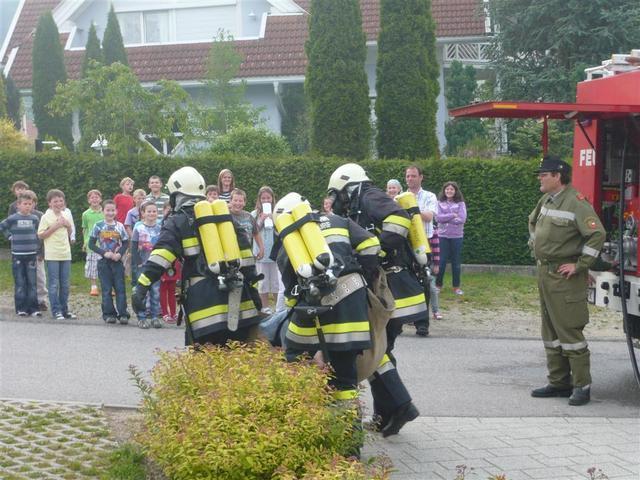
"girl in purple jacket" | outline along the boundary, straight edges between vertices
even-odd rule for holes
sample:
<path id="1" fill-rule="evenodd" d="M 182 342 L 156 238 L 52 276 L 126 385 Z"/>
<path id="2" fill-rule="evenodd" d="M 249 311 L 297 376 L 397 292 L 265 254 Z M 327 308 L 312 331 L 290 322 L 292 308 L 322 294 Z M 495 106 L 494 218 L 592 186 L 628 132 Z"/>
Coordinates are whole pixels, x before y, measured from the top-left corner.
<path id="1" fill-rule="evenodd" d="M 463 196 L 458 186 L 455 182 L 450 181 L 445 183 L 438 197 L 438 202 L 436 214 L 436 219 L 438 226 L 438 234 L 440 241 L 440 256 L 439 271 L 436 278 L 436 287 L 441 289 L 447 263 L 451 262 L 453 275 L 452 284 L 455 294 L 462 296 L 463 292 L 460 288 L 461 257 L 462 251 L 464 226 L 467 216 L 466 207 Z"/>

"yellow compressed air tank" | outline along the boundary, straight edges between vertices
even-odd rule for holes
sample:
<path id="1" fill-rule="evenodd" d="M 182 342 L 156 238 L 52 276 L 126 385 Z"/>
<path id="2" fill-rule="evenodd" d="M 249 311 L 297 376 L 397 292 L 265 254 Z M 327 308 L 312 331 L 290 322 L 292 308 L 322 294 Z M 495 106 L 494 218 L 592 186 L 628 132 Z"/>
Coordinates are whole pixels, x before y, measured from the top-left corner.
<path id="1" fill-rule="evenodd" d="M 198 226 L 198 229 L 207 265 L 210 271 L 217 274 L 220 273 L 220 263 L 225 261 L 224 252 L 216 224 L 214 223 L 205 223 Z M 194 213 L 197 220 L 212 216 L 213 211 L 209 202 L 204 200 L 194 204 Z"/>
<path id="2" fill-rule="evenodd" d="M 311 277 L 313 273 L 313 263 L 299 230 L 295 230 L 286 235 L 282 240 L 285 250 L 295 272 L 299 275 L 305 278 Z M 288 213 L 281 213 L 276 217 L 275 226 L 278 233 L 290 225 L 294 223 L 294 219 L 292 215 Z"/>
<path id="3" fill-rule="evenodd" d="M 411 218 L 411 225 L 409 231 L 408 238 L 413 252 L 417 262 L 421 265 L 426 265 L 428 261 L 427 254 L 432 252 L 426 234 L 423 221 L 418 209 L 416 196 L 411 192 L 405 192 L 395 197 L 395 201 L 404 209 L 408 212 Z"/>
<path id="4" fill-rule="evenodd" d="M 299 228 L 300 233 L 314 264 L 319 270 L 325 270 L 333 264 L 333 256 L 325 238 L 323 236 L 319 226 L 316 222 L 312 221 L 304 224 Z M 291 213 L 296 222 L 312 211 L 310 205 L 305 202 L 299 204 L 292 209 Z"/>
<path id="5" fill-rule="evenodd" d="M 218 231 L 226 262 L 240 261 L 240 251 L 234 226 L 232 220 L 217 223 Z M 229 215 L 229 210 L 226 200 L 218 199 L 211 203 L 212 212 L 216 215 Z"/>

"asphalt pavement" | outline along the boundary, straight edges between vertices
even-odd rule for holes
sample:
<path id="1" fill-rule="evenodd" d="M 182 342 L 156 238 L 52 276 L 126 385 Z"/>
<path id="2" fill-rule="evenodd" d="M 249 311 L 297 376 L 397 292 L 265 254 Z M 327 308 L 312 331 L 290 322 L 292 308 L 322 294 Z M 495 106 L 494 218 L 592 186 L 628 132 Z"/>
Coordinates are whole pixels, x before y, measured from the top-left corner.
<path id="1" fill-rule="evenodd" d="M 464 464 L 476 469 L 465 478 L 486 478 L 485 473 L 507 473 L 509 480 L 536 478 L 561 479 L 586 478 L 586 465 L 601 466 L 608 477 L 628 480 L 640 478 L 640 392 L 634 382 L 624 341 L 591 341 L 593 382 L 592 403 L 582 407 L 569 407 L 564 398 L 536 399 L 530 397 L 530 389 L 545 383 L 544 351 L 540 340 L 513 338 L 491 338 L 417 337 L 408 329 L 397 342 L 398 368 L 422 416 L 403 430 L 400 435 L 387 440 L 377 439 L 364 451 L 369 454 L 388 453 L 398 469 L 394 479 L 453 479 L 456 465 Z M 157 349 L 180 348 L 183 344 L 183 331 L 175 327 L 141 330 L 132 325 L 126 326 L 66 321 L 60 324 L 49 321 L 16 321 L 11 318 L 0 318 L 0 398 L 85 402 L 112 405 L 136 405 L 140 397 L 130 378 L 128 367 L 132 364 L 147 372 L 155 362 Z M 369 394 L 362 395 L 370 408 Z"/>

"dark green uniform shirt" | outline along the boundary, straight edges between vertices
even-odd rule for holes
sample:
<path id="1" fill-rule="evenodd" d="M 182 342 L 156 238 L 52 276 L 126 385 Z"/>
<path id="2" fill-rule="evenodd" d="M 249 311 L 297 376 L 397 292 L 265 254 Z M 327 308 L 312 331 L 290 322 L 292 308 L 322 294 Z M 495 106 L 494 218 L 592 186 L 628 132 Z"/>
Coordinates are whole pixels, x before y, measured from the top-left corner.
<path id="1" fill-rule="evenodd" d="M 563 263 L 576 263 L 576 272 L 585 271 L 596 261 L 605 240 L 605 231 L 591 204 L 578 192 L 572 186 L 567 186 L 553 197 L 548 194 L 544 194 L 529 217 L 530 246 L 537 260 L 541 261 Z"/>

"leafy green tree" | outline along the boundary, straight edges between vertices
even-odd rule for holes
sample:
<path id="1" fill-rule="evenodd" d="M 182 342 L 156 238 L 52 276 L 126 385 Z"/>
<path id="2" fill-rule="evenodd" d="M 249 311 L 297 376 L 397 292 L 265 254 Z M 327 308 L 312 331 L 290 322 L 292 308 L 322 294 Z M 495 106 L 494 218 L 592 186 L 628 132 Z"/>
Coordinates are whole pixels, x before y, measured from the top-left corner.
<path id="1" fill-rule="evenodd" d="M 447 108 L 450 109 L 470 104 L 476 99 L 477 85 L 475 68 L 470 65 L 464 66 L 460 61 L 454 61 L 449 68 L 445 82 L 447 104 Z M 462 148 L 467 146 L 471 141 L 479 137 L 486 137 L 486 130 L 481 120 L 476 118 L 456 118 L 448 121 L 445 127 L 445 133 L 447 140 L 446 152 L 450 155 L 455 155 L 459 153 Z"/>
<path id="2" fill-rule="evenodd" d="M 309 99 L 311 126 L 311 149 L 325 155 L 334 155 L 357 159 L 363 158 L 369 155 L 371 134 L 369 90 L 364 66 L 366 58 L 366 39 L 362 27 L 361 13 L 358 0 L 312 0 L 309 19 L 309 36 L 305 46 L 308 62 L 305 84 L 305 90 Z"/>
<path id="3" fill-rule="evenodd" d="M 15 128 L 11 120 L 4 117 L 0 117 L 0 151 L 20 150 L 27 151 L 31 143 L 24 134 Z"/>
<path id="4" fill-rule="evenodd" d="M 71 125 L 71 119 L 69 114 L 57 115 L 51 113 L 48 106 L 55 94 L 57 84 L 65 82 L 67 77 L 64 62 L 63 51 L 58 30 L 50 10 L 40 17 L 35 33 L 32 56 L 32 88 L 34 120 L 41 138 L 51 137 L 61 142 L 68 147 L 72 146 Z"/>
<path id="5" fill-rule="evenodd" d="M 7 100 L 6 89 L 4 78 L 0 72 L 0 119 L 8 116 Z"/>
<path id="6" fill-rule="evenodd" d="M 281 129 L 282 135 L 290 146 L 292 151 L 296 154 L 305 153 L 309 148 L 309 143 L 310 125 L 307 101 L 304 90 L 304 84 L 285 84 L 282 88 L 281 98 L 284 112 L 282 118 Z"/>
<path id="7" fill-rule="evenodd" d="M 11 76 L 7 76 L 5 80 L 5 87 L 7 102 L 7 115 L 12 121 L 16 129 L 20 130 L 21 124 L 21 119 L 22 113 L 20 93 Z"/>
<path id="8" fill-rule="evenodd" d="M 499 27 L 490 52 L 492 63 L 499 79 L 501 99 L 511 100 L 574 101 L 576 81 L 584 79 L 583 68 L 597 65 L 613 53 L 626 53 L 640 45 L 640 3 L 636 0 L 548 0 L 543 2 L 535 0 L 490 0 L 490 11 L 493 20 Z"/>
<path id="9" fill-rule="evenodd" d="M 377 147 L 379 156 L 383 158 L 422 158 L 438 155 L 438 143 L 436 133 L 437 98 L 439 91 L 438 77 L 439 73 L 435 42 L 435 26 L 431 14 L 431 0 L 380 0 L 380 32 L 378 40 L 377 78 L 376 85 Z"/>
<path id="10" fill-rule="evenodd" d="M 211 104 L 192 105 L 191 115 L 196 126 L 193 130 L 197 139 L 213 142 L 218 135 L 222 135 L 239 126 L 254 126 L 260 123 L 260 110 L 253 107 L 245 98 L 246 81 L 236 81 L 244 57 L 237 51 L 231 35 L 227 35 L 224 31 L 219 30 L 210 50 L 205 84 L 207 93 L 211 99 Z"/>
<path id="11" fill-rule="evenodd" d="M 118 62 L 107 66 L 102 66 L 93 61 L 85 78 L 70 81 L 58 87 L 57 95 L 52 103 L 52 108 L 63 115 L 78 109 L 83 112 L 83 122 L 82 139 L 80 145 L 81 150 L 88 150 L 92 142 L 100 135 L 104 135 L 109 144 L 109 149 L 117 152 L 134 153 L 146 147 L 140 138 L 141 134 L 150 134 L 161 139 L 173 139 L 173 131 L 187 129 L 187 114 L 188 94 L 175 82 L 161 81 L 156 89 L 152 91 L 143 88 L 130 68 Z"/>
<path id="12" fill-rule="evenodd" d="M 113 5 L 111 5 L 103 38 L 102 47 L 103 49 L 104 61 L 106 65 L 111 65 L 112 63 L 119 62 L 124 65 L 128 66 L 128 61 L 123 41 L 119 24 Z"/>
<path id="13" fill-rule="evenodd" d="M 88 39 L 85 48 L 85 53 L 82 66 L 82 77 L 86 76 L 87 70 L 89 67 L 91 59 L 100 64 L 104 63 L 104 58 L 99 39 L 96 32 L 95 26 L 92 22 L 88 35 Z"/>
<path id="14" fill-rule="evenodd" d="M 529 158 L 539 158 L 542 152 L 541 139 L 542 131 L 543 127 L 542 123 L 536 120 L 526 120 L 510 124 L 509 145 L 509 149 L 512 154 L 518 158 L 528 159 Z M 562 123 L 553 120 L 548 122 L 548 133 L 549 151 L 563 158 L 571 159 L 572 155 L 573 141 L 573 131 L 561 128 Z"/>

